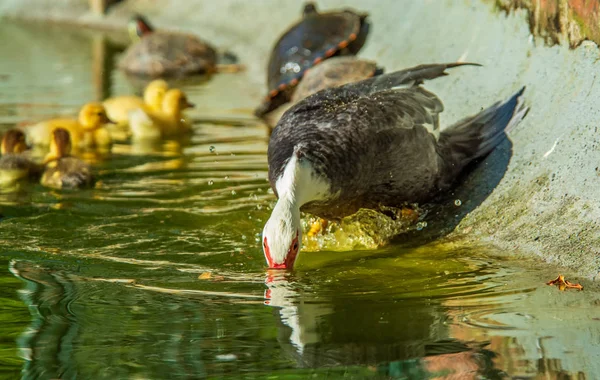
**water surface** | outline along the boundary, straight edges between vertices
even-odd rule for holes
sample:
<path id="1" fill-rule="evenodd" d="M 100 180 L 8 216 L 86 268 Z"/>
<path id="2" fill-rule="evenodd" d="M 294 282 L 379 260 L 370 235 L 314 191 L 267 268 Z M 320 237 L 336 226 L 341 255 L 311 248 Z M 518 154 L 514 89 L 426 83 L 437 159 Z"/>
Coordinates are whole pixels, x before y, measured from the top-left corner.
<path id="1" fill-rule="evenodd" d="M 445 378 L 592 379 L 600 372 L 600 302 L 595 292 L 563 292 L 543 284 L 557 272 L 496 258 L 489 249 L 448 242 L 410 249 L 392 245 L 381 249 L 340 252 L 322 250 L 303 254 L 296 273 L 266 272 L 258 238 L 274 201 L 267 182 L 267 130 L 250 116 L 252 107 L 259 101 L 248 94 L 253 82 L 242 73 L 180 83 L 198 108 L 191 112 L 195 133 L 190 142 L 168 141 L 150 146 L 121 141 L 114 145 L 112 155 L 93 159 L 100 182 L 94 189 L 82 191 L 50 191 L 36 184 L 0 193 L 0 376 L 7 378 L 71 379 L 228 378 L 397 378 L 412 379 Z M 0 61 L 0 124 L 1 130 L 56 114 L 75 114 L 82 101 L 139 91 L 140 83 L 109 69 L 124 38 L 47 25 L 28 25 L 2 21 L 0 25 L 0 41 L 6 41 Z"/>

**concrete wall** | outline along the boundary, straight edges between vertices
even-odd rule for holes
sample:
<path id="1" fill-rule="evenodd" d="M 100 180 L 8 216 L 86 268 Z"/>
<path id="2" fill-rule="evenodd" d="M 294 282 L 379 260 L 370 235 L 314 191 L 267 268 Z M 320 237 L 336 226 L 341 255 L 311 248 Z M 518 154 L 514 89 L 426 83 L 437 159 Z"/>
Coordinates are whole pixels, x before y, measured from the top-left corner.
<path id="1" fill-rule="evenodd" d="M 446 106 L 441 122 L 446 125 L 510 95 L 523 85 L 527 85 L 526 98 L 531 110 L 525 121 L 511 133 L 512 144 L 506 144 L 488 158 L 455 194 L 462 202 L 447 223 L 456 234 L 475 239 L 488 239 L 511 254 L 523 254 L 567 266 L 590 278 L 600 279 L 600 142 L 599 117 L 600 81 L 595 80 L 600 70 L 598 47 L 592 42 L 584 41 L 571 50 L 567 41 L 549 46 L 543 38 L 531 36 L 529 11 L 518 9 L 502 12 L 494 1 L 468 0 L 381 0 L 377 1 L 345 0 L 323 0 L 318 2 L 321 9 L 349 6 L 370 12 L 373 28 L 361 56 L 376 60 L 389 71 L 426 62 L 448 62 L 463 60 L 481 63 L 483 68 L 467 67 L 452 70 L 451 75 L 427 84 L 428 88 L 439 94 Z M 240 0 L 130 0 L 114 5 L 104 17 L 91 13 L 83 0 L 4 0 L 0 6 L 0 16 L 51 19 L 108 27 L 123 27 L 132 11 L 145 13 L 160 27 L 191 31 L 221 47 L 235 52 L 248 67 L 256 83 L 254 91 L 258 103 L 264 92 L 265 68 L 269 52 L 275 40 L 300 14 L 302 2 L 289 0 L 244 1 Z"/>

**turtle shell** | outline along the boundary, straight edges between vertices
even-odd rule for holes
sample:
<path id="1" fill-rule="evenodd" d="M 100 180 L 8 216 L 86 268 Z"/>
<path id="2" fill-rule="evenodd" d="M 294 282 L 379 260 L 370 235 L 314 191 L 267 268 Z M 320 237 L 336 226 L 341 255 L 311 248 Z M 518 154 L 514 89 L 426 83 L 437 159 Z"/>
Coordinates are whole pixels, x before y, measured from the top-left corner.
<path id="1" fill-rule="evenodd" d="M 383 69 L 379 68 L 375 62 L 357 58 L 353 56 L 341 56 L 329 59 L 318 65 L 307 70 L 304 76 L 295 89 L 292 95 L 289 103 L 283 105 L 263 116 L 264 121 L 271 129 L 275 127 L 282 115 L 297 102 L 315 93 L 327 88 L 337 87 L 346 84 L 363 80 L 383 73 Z"/>
<path id="2" fill-rule="evenodd" d="M 367 14 L 360 14 L 350 10 L 322 13 L 318 13 L 310 3 L 305 7 L 304 18 L 294 25 L 278 40 L 273 49 L 269 60 L 267 81 L 269 93 L 265 101 L 255 112 L 260 117 L 290 100 L 294 88 L 307 70 L 326 59 L 335 55 L 354 55 L 362 48 L 368 31 L 369 25 L 366 21 Z"/>
<path id="3" fill-rule="evenodd" d="M 195 36 L 181 33 L 169 33 L 155 32 L 143 36 L 140 41 L 129 47 L 119 63 L 119 67 L 128 73 L 136 75 L 154 77 L 176 77 L 211 72 L 215 70 L 217 54 L 213 47 Z"/>
<path id="4" fill-rule="evenodd" d="M 378 67 L 375 62 L 357 58 L 353 56 L 341 56 L 335 57 L 307 70 L 302 80 L 296 88 L 291 98 L 291 102 L 294 103 L 306 97 L 324 89 L 341 86 L 350 83 L 366 79 L 384 72 Z"/>

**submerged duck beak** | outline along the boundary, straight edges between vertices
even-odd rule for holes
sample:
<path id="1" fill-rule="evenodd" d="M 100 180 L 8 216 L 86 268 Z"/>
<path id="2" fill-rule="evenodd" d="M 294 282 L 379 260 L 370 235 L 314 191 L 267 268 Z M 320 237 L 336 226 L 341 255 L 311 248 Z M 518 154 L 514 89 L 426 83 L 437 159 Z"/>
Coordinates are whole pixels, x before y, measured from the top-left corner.
<path id="1" fill-rule="evenodd" d="M 299 237 L 299 233 L 297 233 L 282 263 L 275 263 L 273 259 L 271 254 L 269 245 L 266 236 L 263 240 L 263 249 L 269 270 L 274 269 L 292 270 L 294 266 L 299 249 L 298 241 Z"/>

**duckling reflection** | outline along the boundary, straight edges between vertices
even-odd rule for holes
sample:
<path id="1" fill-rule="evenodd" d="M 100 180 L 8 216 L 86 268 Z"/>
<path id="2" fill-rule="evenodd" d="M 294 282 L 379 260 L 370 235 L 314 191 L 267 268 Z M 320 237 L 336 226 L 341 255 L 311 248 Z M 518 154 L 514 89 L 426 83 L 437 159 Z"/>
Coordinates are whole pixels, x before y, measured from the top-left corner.
<path id="1" fill-rule="evenodd" d="M 106 116 L 106 111 L 103 105 L 99 103 L 88 103 L 81 108 L 78 119 L 60 118 L 47 120 L 23 129 L 32 145 L 50 145 L 52 137 L 52 132 L 58 128 L 66 129 L 70 134 L 73 147 L 108 148 L 111 144 L 112 140 L 105 124 L 110 123 L 114 123 Z"/>
<path id="2" fill-rule="evenodd" d="M 161 79 L 157 79 L 150 82 L 146 87 L 142 98 L 133 95 L 127 96 L 118 96 L 107 99 L 103 101 L 103 106 L 105 107 L 108 118 L 115 122 L 120 127 L 125 127 L 129 125 L 129 112 L 140 108 L 146 112 L 160 112 L 162 109 L 162 103 L 165 94 L 169 88 L 167 82 Z"/>
<path id="3" fill-rule="evenodd" d="M 41 180 L 42 185 L 49 187 L 60 189 L 65 188 L 79 188 L 93 186 L 94 180 L 89 165 L 77 158 L 70 156 L 71 152 L 71 141 L 69 133 L 66 129 L 58 128 L 52 132 L 52 138 L 50 146 L 50 151 L 44 160 L 45 168 Z"/>
<path id="4" fill-rule="evenodd" d="M 19 130 L 13 129 L 6 132 L 3 137 L 1 145 L 0 172 L 0 186 L 7 187 L 14 185 L 20 181 L 30 179 L 34 179 L 39 178 L 41 171 L 41 167 L 23 154 L 27 148 L 24 133 Z"/>
<path id="5" fill-rule="evenodd" d="M 129 112 L 129 122 L 132 134 L 134 139 L 159 139 L 164 137 L 173 136 L 184 135 L 191 132 L 191 126 L 183 117 L 183 110 L 196 106 L 188 100 L 186 95 L 181 89 L 171 89 L 166 92 L 163 101 L 161 111 L 145 111 L 140 108 Z"/>

